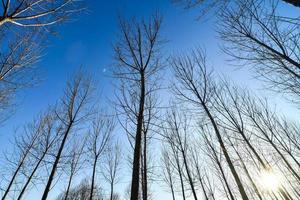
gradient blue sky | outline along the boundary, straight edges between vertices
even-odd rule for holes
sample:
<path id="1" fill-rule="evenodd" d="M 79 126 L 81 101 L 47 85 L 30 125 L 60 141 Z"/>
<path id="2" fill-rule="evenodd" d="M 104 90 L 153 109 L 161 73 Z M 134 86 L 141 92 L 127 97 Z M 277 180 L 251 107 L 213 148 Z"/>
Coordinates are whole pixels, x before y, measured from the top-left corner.
<path id="1" fill-rule="evenodd" d="M 248 70 L 237 70 L 226 62 L 226 57 L 219 48 L 220 42 L 214 29 L 214 19 L 203 21 L 196 21 L 197 11 L 187 11 L 175 6 L 170 3 L 170 0 L 112 0 L 108 1 L 100 0 L 87 0 L 88 13 L 80 15 L 75 20 L 60 27 L 60 33 L 58 37 L 51 37 L 50 45 L 45 51 L 42 60 L 36 65 L 41 71 L 40 75 L 42 79 L 41 83 L 33 88 L 27 89 L 18 96 L 18 100 L 19 104 L 15 115 L 10 118 L 1 129 L 0 134 L 0 145 L 9 151 L 9 145 L 6 141 L 12 137 L 14 129 L 32 120 L 35 115 L 46 108 L 48 104 L 54 104 L 62 94 L 67 79 L 81 66 L 94 74 L 96 78 L 99 82 L 104 96 L 112 96 L 112 91 L 111 80 L 106 76 L 112 61 L 113 52 L 111 47 L 116 38 L 118 31 L 117 17 L 118 13 L 131 17 L 135 17 L 138 19 L 148 16 L 159 10 L 163 17 L 162 36 L 168 40 L 165 49 L 166 55 L 186 51 L 194 47 L 201 46 L 205 47 L 207 52 L 209 61 L 218 73 L 224 73 L 237 82 L 254 89 L 258 89 L 258 82 L 250 77 Z M 286 107 L 284 102 L 279 109 L 288 109 L 290 113 L 293 113 L 293 107 Z M 279 97 L 270 94 L 274 100 Z"/>

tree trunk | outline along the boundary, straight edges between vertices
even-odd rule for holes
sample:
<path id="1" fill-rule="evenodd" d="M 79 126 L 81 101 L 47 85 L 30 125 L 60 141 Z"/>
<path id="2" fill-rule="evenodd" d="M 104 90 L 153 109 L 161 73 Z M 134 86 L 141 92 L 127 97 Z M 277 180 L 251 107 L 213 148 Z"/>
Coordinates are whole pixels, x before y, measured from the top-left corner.
<path id="1" fill-rule="evenodd" d="M 73 174 L 71 174 L 69 178 L 67 189 L 65 193 L 65 195 L 64 200 L 67 200 L 68 198 L 69 193 L 70 189 L 73 176 Z"/>
<path id="2" fill-rule="evenodd" d="M 90 191 L 90 195 L 89 200 L 92 200 L 93 198 L 95 183 L 96 168 L 97 164 L 98 157 L 96 155 L 93 166 L 92 179 Z"/>
<path id="3" fill-rule="evenodd" d="M 175 195 L 173 185 L 171 185 L 171 190 L 172 196 L 172 200 L 175 200 Z"/>
<path id="4" fill-rule="evenodd" d="M 176 159 L 176 163 L 178 170 L 178 172 L 180 179 L 181 188 L 183 200 L 184 200 L 186 199 L 185 194 L 185 190 L 184 186 L 183 177 L 179 161 L 178 159 L 179 159 L 177 154 L 176 153 L 176 152 L 173 153 L 177 155 L 174 155 L 178 157 L 174 159 Z M 174 149 L 173 150 L 174 152 Z"/>
<path id="5" fill-rule="evenodd" d="M 18 166 L 13 175 L 10 181 L 8 186 L 7 187 L 3 196 L 1 199 L 2 200 L 4 200 L 7 196 L 14 181 L 19 171 L 23 165 L 31 147 L 28 148 L 30 149 L 27 149 L 22 159 L 21 160 L 21 161 L 18 165 Z"/>
<path id="6" fill-rule="evenodd" d="M 233 176 L 237 185 L 241 196 L 243 200 L 249 200 L 249 199 L 244 188 L 236 170 L 233 164 L 226 148 L 221 135 L 218 128 L 216 123 L 210 112 L 205 103 L 200 99 L 202 99 L 199 95 L 198 98 L 201 102 L 202 107 L 204 108 L 205 112 L 207 115 L 212 124 L 216 135 L 220 146 L 225 157 L 226 161 Z"/>
<path id="7" fill-rule="evenodd" d="M 41 200 L 46 200 L 48 196 L 49 190 L 50 192 L 51 185 L 55 175 L 57 168 L 62 152 L 64 148 L 64 146 L 70 131 L 73 124 L 73 120 L 71 120 L 68 126 L 66 131 L 65 132 L 64 137 L 61 144 L 58 152 L 56 156 L 55 161 L 54 163 L 49 177 L 45 188 Z"/>
<path id="8" fill-rule="evenodd" d="M 5 191 L 4 196 L 3 194 L 2 200 L 4 200 L 8 194 L 13 183 L 22 165 L 20 163 L 19 165 L 14 173 L 12 178 L 11 179 L 7 188 Z"/>
<path id="9" fill-rule="evenodd" d="M 143 161 L 144 159 L 143 164 L 143 188 L 142 192 L 143 196 L 143 200 L 147 200 L 148 198 L 148 190 L 147 183 L 148 185 L 147 178 L 147 146 L 146 133 L 144 133 L 144 138 L 143 155 Z"/>
<path id="10" fill-rule="evenodd" d="M 145 83 L 144 72 L 141 72 L 141 90 L 139 106 L 139 111 L 137 120 L 137 124 L 135 141 L 134 152 L 133 169 L 132 173 L 131 192 L 131 200 L 138 200 L 139 192 L 140 166 L 141 148 L 142 132 L 144 113 L 145 93 Z"/>
<path id="11" fill-rule="evenodd" d="M 114 183 L 112 182 L 111 181 L 110 188 L 110 200 L 113 200 L 114 187 Z"/>
<path id="12" fill-rule="evenodd" d="M 25 192 L 34 175 L 37 170 L 43 159 L 46 154 L 45 152 L 39 160 L 32 172 L 28 178 L 19 195 L 17 199 L 17 200 L 21 200 L 21 199 Z"/>
<path id="13" fill-rule="evenodd" d="M 200 184 L 200 185 L 205 197 L 205 200 L 209 200 L 207 193 L 205 189 L 204 183 L 201 176 L 200 170 L 198 166 L 196 166 L 196 169 Z"/>
<path id="14" fill-rule="evenodd" d="M 229 194 L 231 200 L 235 200 L 234 196 L 232 192 L 224 172 L 221 162 L 218 160 L 217 159 L 218 159 L 218 155 L 217 155 L 215 150 L 212 146 L 211 148 L 212 152 L 214 156 L 214 157 L 216 160 L 217 166 L 218 166 L 221 173 L 222 179 L 223 177 L 224 182 Z M 208 138 L 207 141 L 209 144 Z"/>
<path id="15" fill-rule="evenodd" d="M 183 149 L 181 149 L 182 154 L 185 168 L 187 173 L 188 179 L 189 182 L 192 190 L 193 196 L 195 200 L 199 200 L 197 198 L 196 192 L 192 178 L 190 172 L 186 158 L 186 157 L 185 153 Z M 183 148 L 182 145 L 181 148 Z"/>

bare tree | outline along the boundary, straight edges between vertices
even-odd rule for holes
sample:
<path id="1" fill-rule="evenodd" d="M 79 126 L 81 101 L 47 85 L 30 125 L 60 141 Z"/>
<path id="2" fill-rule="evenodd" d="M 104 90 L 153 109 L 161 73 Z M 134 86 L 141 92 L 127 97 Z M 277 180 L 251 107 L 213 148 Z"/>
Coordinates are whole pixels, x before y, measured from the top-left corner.
<path id="1" fill-rule="evenodd" d="M 280 91 L 297 98 L 292 100 L 298 103 L 299 89 L 299 66 L 299 36 L 298 31 L 299 23 L 291 23 L 291 21 L 283 21 L 282 18 L 287 18 L 289 15 L 280 15 L 277 8 L 278 4 L 274 0 L 269 4 L 265 2 L 250 1 L 241 3 L 238 7 L 240 9 L 228 9 L 222 14 L 220 22 L 220 33 L 221 37 L 227 44 L 224 49 L 226 53 L 227 53 L 238 61 L 244 61 L 245 66 L 251 67 L 261 78 L 271 84 L 273 90 Z"/>
<path id="2" fill-rule="evenodd" d="M 218 29 L 221 39 L 228 43 L 224 46 L 224 50 L 237 61 L 242 61 L 241 66 L 245 66 L 256 72 L 260 78 L 270 84 L 269 89 L 282 92 L 288 95 L 292 101 L 298 103 L 299 95 L 299 36 L 298 31 L 300 23 L 299 18 L 280 11 L 279 7 L 285 2 L 299 7 L 299 1 L 287 0 L 279 1 L 275 0 L 267 1 L 256 1 L 258 0 L 245 1 L 235 0 L 231 1 L 225 0 L 220 3 L 220 1 L 186 0 L 174 2 L 179 2 L 189 8 L 200 7 L 203 11 L 213 8 L 218 10 Z"/>
<path id="3" fill-rule="evenodd" d="M 171 158 L 167 149 L 166 148 L 163 150 L 162 157 L 163 173 L 164 177 L 163 179 L 164 181 L 170 189 L 172 195 L 172 199 L 175 200 L 175 184 L 174 169 L 171 163 Z"/>
<path id="4" fill-rule="evenodd" d="M 215 167 L 217 172 L 219 176 L 218 177 L 221 181 L 223 189 L 227 199 L 230 200 L 234 200 L 236 199 L 232 186 L 229 181 L 229 179 L 226 175 L 226 171 L 222 161 L 222 155 L 218 150 L 211 137 L 210 138 L 206 132 L 205 134 L 205 129 L 202 127 L 204 142 L 205 146 L 206 144 L 206 149 L 207 153 L 213 162 L 214 163 L 210 166 L 213 167 Z"/>
<path id="5" fill-rule="evenodd" d="M 0 54 L 0 123 L 4 121 L 10 117 L 15 109 L 13 105 L 17 104 L 15 96 L 20 89 L 31 86 L 38 83 L 40 81 L 37 75 L 37 71 L 35 64 L 41 59 L 42 51 L 45 49 L 47 42 L 46 36 L 55 25 L 66 20 L 83 9 L 83 5 L 81 1 L 73 0 L 58 0 L 54 1 L 44 0 L 2 0 L 0 3 L 0 46 L 1 44 Z"/>
<path id="6" fill-rule="evenodd" d="M 90 99 L 93 88 L 92 83 L 89 77 L 84 77 L 82 73 L 78 73 L 72 80 L 67 83 L 67 87 L 64 95 L 57 107 L 56 115 L 59 119 L 61 123 L 61 131 L 62 139 L 60 142 L 58 151 L 55 153 L 55 157 L 43 194 L 41 199 L 46 200 L 57 170 L 61 156 L 65 147 L 67 140 L 71 134 L 73 129 L 79 124 L 84 122 L 88 118 L 91 113 L 91 109 L 89 107 Z"/>
<path id="7" fill-rule="evenodd" d="M 208 178 L 207 177 L 207 174 L 202 165 L 201 159 L 203 159 L 203 158 L 199 153 L 199 149 L 196 141 L 195 143 L 197 144 L 193 144 L 194 147 L 191 147 L 191 152 L 189 156 L 191 156 L 192 168 L 194 169 L 195 173 L 195 182 L 199 182 L 205 200 L 209 200 L 209 195 L 213 196 L 214 194 L 214 192 L 213 191 L 208 191 L 211 189 L 209 183 L 210 182 Z M 206 177 L 208 182 L 207 184 L 205 179 Z M 210 194 L 208 193 L 210 192 Z"/>
<path id="8" fill-rule="evenodd" d="M 139 195 L 141 155 L 143 136 L 146 132 L 143 126 L 147 127 L 146 119 L 145 117 L 148 113 L 152 114 L 152 112 L 146 112 L 152 107 L 152 103 L 149 104 L 147 99 L 151 94 L 157 90 L 155 79 L 158 71 L 162 68 L 162 58 L 160 54 L 160 45 L 159 34 L 161 23 L 161 18 L 158 16 L 154 16 L 147 24 L 144 20 L 140 23 L 135 21 L 127 22 L 123 20 L 120 21 L 120 37 L 114 46 L 116 64 L 114 70 L 114 76 L 120 79 L 121 84 L 118 99 L 119 114 L 124 116 L 122 125 L 130 138 L 133 139 L 133 148 L 134 150 L 131 185 L 131 200 L 137 200 Z M 144 159 L 148 160 L 145 153 L 146 147 L 144 144 Z M 147 185 L 144 185 L 144 193 Z M 146 105 L 150 105 L 149 109 Z M 147 168 L 147 164 L 143 166 Z M 146 173 L 147 169 L 143 171 Z"/>
<path id="9" fill-rule="evenodd" d="M 75 141 L 71 148 L 70 152 L 68 156 L 69 157 L 67 162 L 66 164 L 67 169 L 65 169 L 65 170 L 69 177 L 68 180 L 67 188 L 66 188 L 64 200 L 68 200 L 69 194 L 71 187 L 72 182 L 77 173 L 82 169 L 84 162 L 82 159 L 84 153 L 86 142 L 85 138 L 83 141 L 84 142 Z"/>
<path id="10" fill-rule="evenodd" d="M 253 97 L 247 90 L 232 86 L 229 82 L 220 81 L 221 89 L 214 96 L 214 103 L 212 108 L 216 113 L 215 115 L 218 120 L 224 137 L 224 141 L 228 144 L 228 150 L 232 151 L 231 156 L 235 161 L 237 167 L 241 168 L 240 173 L 244 185 L 252 199 L 274 198 L 278 196 L 283 199 L 293 199 L 292 188 L 298 185 L 297 174 L 295 170 L 298 165 L 296 157 L 296 153 L 293 149 L 292 144 L 289 140 L 290 137 L 285 137 L 285 132 L 288 131 L 288 135 L 293 135 L 293 131 L 285 128 L 286 131 L 282 131 L 281 127 L 285 127 L 286 120 L 282 120 L 276 115 L 276 111 L 272 109 L 265 103 L 266 101 L 257 97 Z M 277 191 L 272 191 L 265 195 L 260 185 L 254 177 L 260 176 L 261 171 L 266 171 L 275 170 L 280 162 L 288 171 L 281 170 L 285 176 L 292 176 L 293 184 L 285 184 L 279 187 Z M 272 150 L 272 156 L 269 155 Z"/>
<path id="11" fill-rule="evenodd" d="M 106 152 L 115 127 L 115 124 L 112 118 L 110 118 L 103 116 L 98 116 L 97 118 L 93 120 L 92 125 L 92 129 L 90 133 L 89 134 L 89 151 L 91 156 L 92 170 L 91 184 L 90 191 L 90 198 L 88 199 L 92 200 L 94 195 L 94 190 L 95 186 L 96 176 L 98 165 L 97 165 L 100 160 L 104 155 Z"/>
<path id="12" fill-rule="evenodd" d="M 194 178 L 192 174 L 191 166 L 189 162 L 189 156 L 190 146 L 188 145 L 189 141 L 188 139 L 189 137 L 188 135 L 192 130 L 190 126 L 189 121 L 186 115 L 182 113 L 180 115 L 178 111 L 174 109 L 168 114 L 166 122 L 168 131 L 169 130 L 167 135 L 164 136 L 167 137 L 167 140 L 172 142 L 175 148 L 179 151 L 183 164 L 185 173 L 187 176 L 187 181 L 189 185 L 192 192 L 193 198 L 196 200 L 198 199 L 195 184 Z"/>
<path id="13" fill-rule="evenodd" d="M 227 8 L 227 7 L 231 2 L 235 2 L 235 0 L 220 0 L 222 1 L 216 0 L 171 0 L 171 2 L 188 10 L 196 10 L 200 13 L 199 14 L 197 17 L 197 19 L 201 19 L 201 18 L 209 16 L 211 14 L 215 14 L 220 12 Z"/>
<path id="14" fill-rule="evenodd" d="M 176 77 L 178 81 L 178 85 L 174 89 L 178 97 L 187 102 L 192 103 L 196 109 L 199 109 L 210 123 L 213 128 L 217 141 L 219 144 L 226 160 L 226 162 L 230 169 L 231 174 L 234 178 L 240 194 L 243 200 L 247 200 L 249 199 L 236 168 L 233 163 L 232 159 L 226 146 L 225 145 L 224 140 L 217 121 L 211 109 L 211 103 L 212 97 L 216 91 L 216 87 L 211 79 L 211 73 L 207 71 L 206 60 L 205 56 L 202 51 L 198 49 L 198 50 L 192 52 L 192 56 L 184 56 L 173 59 L 172 64 Z"/>
<path id="15" fill-rule="evenodd" d="M 163 138 L 165 139 L 167 144 L 168 144 L 167 149 L 168 147 L 167 152 L 169 152 L 170 160 L 169 158 L 170 163 L 175 170 L 176 171 L 175 175 L 179 177 L 180 187 L 181 192 L 183 200 L 187 199 L 186 198 L 186 194 L 184 180 L 184 164 L 183 164 L 180 156 L 180 152 L 178 148 L 176 146 L 173 140 L 173 138 L 168 136 L 170 133 L 168 129 L 168 128 L 165 127 L 164 132 L 165 137 Z"/>
<path id="16" fill-rule="evenodd" d="M 52 126 L 52 122 L 48 121 L 50 116 L 46 113 L 44 116 L 43 114 L 31 123 L 27 124 L 29 125 L 24 126 L 23 132 L 20 136 L 16 136 L 15 141 L 16 152 L 15 150 L 14 154 L 18 156 L 16 156 L 16 162 L 14 162 L 12 158 L 7 158 L 7 159 L 13 166 L 10 167 L 14 169 L 14 170 L 11 177 L 9 179 L 8 184 L 1 199 L 3 200 L 6 199 L 14 183 L 18 177 L 22 175 L 21 173 L 23 168 L 27 165 L 31 164 L 32 160 L 29 159 L 32 157 L 31 155 L 34 150 L 38 145 L 38 143 L 43 135 L 46 130 L 47 132 L 47 127 L 48 125 Z M 25 191 L 21 191 L 21 195 L 23 192 Z M 31 175 L 29 178 L 30 179 Z"/>
<path id="17" fill-rule="evenodd" d="M 117 143 L 114 145 L 109 147 L 105 159 L 104 166 L 102 172 L 104 179 L 106 180 L 110 187 L 110 200 L 116 200 L 115 197 L 115 189 L 114 191 L 115 184 L 117 184 L 119 182 L 120 178 L 121 162 L 121 149 L 119 144 Z"/>
<path id="18" fill-rule="evenodd" d="M 30 157 L 34 160 L 32 165 L 33 165 L 32 169 L 29 170 L 29 173 L 24 184 L 21 188 L 17 198 L 19 200 L 21 200 L 23 196 L 28 188 L 30 184 L 34 182 L 34 179 L 38 179 L 38 171 L 42 166 L 47 158 L 48 154 L 52 154 L 51 153 L 55 148 L 55 143 L 59 141 L 60 137 L 60 136 L 57 132 L 56 127 L 58 119 L 55 116 L 52 109 L 50 107 L 49 109 L 43 118 L 41 118 L 39 123 L 41 123 L 41 132 L 37 139 L 36 146 L 35 144 L 30 152 Z M 37 178 L 34 177 L 37 176 Z"/>
<path id="19" fill-rule="evenodd" d="M 55 1 L 37 0 L 20 0 L 22 1 L 14 0 L 3 0 L 1 4 L 2 8 L 2 14 L 0 18 L 0 27 L 6 24 L 13 24 L 18 26 L 27 27 L 36 27 L 47 26 L 55 24 L 67 19 L 71 15 L 81 10 L 82 10 L 82 4 L 80 4 L 80 1 L 70 0 L 59 0 Z"/>
<path id="20" fill-rule="evenodd" d="M 3 42 L 0 38 L 1 46 L 2 46 L 0 56 L 0 114 L 1 112 L 0 122 L 2 122 L 12 115 L 14 109 L 13 105 L 17 102 L 13 101 L 17 91 L 22 88 L 30 86 L 37 83 L 37 78 L 34 73 L 33 67 L 35 63 L 39 60 L 41 51 L 43 46 L 40 41 L 36 39 L 37 32 L 31 32 L 23 31 L 26 33 L 19 35 L 13 36 Z"/>

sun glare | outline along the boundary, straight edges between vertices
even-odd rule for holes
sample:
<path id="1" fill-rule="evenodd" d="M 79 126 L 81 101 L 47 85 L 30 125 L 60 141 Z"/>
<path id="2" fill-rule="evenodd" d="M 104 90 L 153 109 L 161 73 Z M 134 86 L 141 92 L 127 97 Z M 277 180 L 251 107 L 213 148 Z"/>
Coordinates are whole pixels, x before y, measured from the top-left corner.
<path id="1" fill-rule="evenodd" d="M 260 180 L 262 187 L 266 190 L 275 191 L 279 189 L 281 180 L 280 176 L 276 174 L 276 173 L 271 170 L 264 170 L 261 174 Z"/>

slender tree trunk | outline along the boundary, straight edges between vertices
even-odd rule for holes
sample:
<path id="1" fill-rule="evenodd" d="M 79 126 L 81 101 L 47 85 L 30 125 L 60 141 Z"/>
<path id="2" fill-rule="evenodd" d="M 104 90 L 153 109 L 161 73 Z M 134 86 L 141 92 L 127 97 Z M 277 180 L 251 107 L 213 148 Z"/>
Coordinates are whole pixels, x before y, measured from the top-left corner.
<path id="1" fill-rule="evenodd" d="M 238 131 L 246 143 L 247 145 L 251 150 L 254 154 L 256 158 L 257 158 L 259 162 L 263 167 L 266 170 L 268 170 L 268 167 L 264 162 L 255 149 L 251 144 L 249 140 L 250 139 L 247 139 L 244 133 L 241 129 L 238 128 Z M 255 190 L 261 200 L 261 197 L 258 191 L 256 186 L 252 180 L 249 173 L 247 171 L 245 171 L 248 177 L 251 181 L 252 185 L 253 185 Z M 284 191 L 280 190 L 279 192 L 281 193 L 285 200 L 288 200 L 287 195 Z M 245 167 L 245 165 L 244 168 L 246 170 L 248 170 Z M 237 152 L 236 149 L 235 151 Z M 263 131 L 262 129 L 261 131 Z M 244 163 L 242 164 L 244 165 Z"/>
<path id="2" fill-rule="evenodd" d="M 198 200 L 197 198 L 196 191 L 194 185 L 194 183 L 191 176 L 189 166 L 188 168 L 188 164 L 187 162 L 185 153 L 183 149 L 181 149 L 182 154 L 185 168 L 187 173 L 189 183 L 191 187 L 194 199 L 197 200 Z M 182 145 L 181 148 L 183 148 Z"/>
<path id="3" fill-rule="evenodd" d="M 21 161 L 18 165 L 18 166 L 13 175 L 8 185 L 2 198 L 0 199 L 4 200 L 7 196 L 10 190 L 17 175 L 24 163 L 27 156 L 29 152 L 31 147 L 32 147 L 33 143 L 32 143 L 28 149 L 26 151 L 24 155 L 21 160 Z"/>
<path id="4" fill-rule="evenodd" d="M 148 185 L 147 177 L 148 179 L 147 174 L 147 142 L 146 133 L 144 133 L 144 137 L 143 154 L 143 161 L 144 159 L 143 164 L 143 191 L 142 189 L 143 196 L 143 200 L 147 200 L 148 198 L 148 187 L 147 183 Z"/>
<path id="5" fill-rule="evenodd" d="M 175 200 L 175 194 L 172 180 L 170 177 L 170 185 L 172 197 L 172 200 Z"/>
<path id="6" fill-rule="evenodd" d="M 131 191 L 131 200 L 138 200 L 139 192 L 140 172 L 140 164 L 142 135 L 142 131 L 144 115 L 145 92 L 145 83 L 144 72 L 141 72 L 141 91 L 139 105 L 139 111 L 137 119 L 137 123 L 135 141 L 134 151 L 133 168 L 132 174 Z"/>
<path id="7" fill-rule="evenodd" d="M 234 146 L 231 142 L 231 144 L 235 152 L 238 156 L 246 175 L 250 181 L 252 186 L 253 187 L 256 194 L 260 200 L 263 200 L 259 190 L 257 186 L 251 176 L 243 160 L 242 159 L 242 158 L 238 151 Z"/>
<path id="8" fill-rule="evenodd" d="M 96 169 L 98 157 L 96 155 L 93 165 L 92 180 L 91 185 L 90 192 L 91 190 L 89 200 L 93 200 L 94 191 L 95 183 Z"/>
<path id="9" fill-rule="evenodd" d="M 64 148 L 65 143 L 70 132 L 71 128 L 73 124 L 73 120 L 71 120 L 65 132 L 64 137 L 62 141 L 58 152 L 55 159 L 51 172 L 49 177 L 45 188 L 41 200 L 46 200 L 48 196 L 51 186 L 53 180 L 56 172 L 57 168 L 62 152 Z"/>
<path id="10" fill-rule="evenodd" d="M 238 187 L 240 194 L 243 200 L 249 200 L 249 199 L 244 188 L 236 170 L 234 166 L 227 150 L 224 143 L 221 135 L 218 128 L 216 123 L 210 112 L 205 103 L 201 100 L 202 107 L 203 107 L 208 117 L 212 124 L 216 135 L 221 148 L 226 160 L 226 161 Z M 201 98 L 199 95 L 198 99 L 200 100 Z"/>
<path id="11" fill-rule="evenodd" d="M 214 158 L 217 165 L 221 173 L 222 178 L 224 181 L 226 187 L 225 192 L 226 190 L 227 189 L 231 200 L 235 200 L 234 196 L 232 192 L 226 177 L 221 163 L 218 159 L 218 156 L 215 149 L 213 147 L 209 140 L 208 140 L 206 136 L 205 137 L 206 141 L 208 145 L 209 145 Z"/>
<path id="12" fill-rule="evenodd" d="M 196 170 L 199 178 L 199 183 L 200 181 L 201 188 L 205 197 L 205 200 L 209 200 L 207 193 L 205 189 L 204 183 L 201 176 L 200 170 L 198 166 L 196 166 Z"/>
<path id="13" fill-rule="evenodd" d="M 169 178 L 169 182 L 172 196 L 172 200 L 175 200 L 175 194 L 173 182 L 171 171 L 170 170 L 169 172 L 170 168 L 167 173 L 168 173 L 169 177 L 167 178 Z"/>
<path id="14" fill-rule="evenodd" d="M 35 173 L 43 160 L 46 154 L 45 152 L 39 160 L 32 172 L 28 178 L 19 195 L 17 199 L 17 200 L 21 200 L 21 199 L 25 192 Z"/>
<path id="15" fill-rule="evenodd" d="M 178 158 L 179 159 L 178 157 L 174 159 L 176 159 L 176 164 L 178 169 L 178 173 L 180 178 L 180 182 L 182 194 L 183 200 L 186 200 L 185 194 L 185 190 L 184 186 L 183 177 L 180 165 Z"/>
<path id="16" fill-rule="evenodd" d="M 186 200 L 185 193 L 185 191 L 183 179 L 181 169 L 179 169 L 179 173 L 180 179 L 181 188 L 183 200 Z"/>
<path id="17" fill-rule="evenodd" d="M 67 200 L 68 198 L 69 193 L 70 189 L 73 176 L 73 174 L 71 174 L 69 178 L 67 189 L 65 193 L 65 195 L 64 200 Z"/>
<path id="18" fill-rule="evenodd" d="M 10 181 L 8 187 L 7 185 L 7 189 L 6 189 L 4 194 L 2 198 L 2 200 L 4 200 L 7 196 L 14 181 L 18 173 L 21 168 L 22 165 L 20 163 L 13 175 Z M 23 164 L 23 161 L 22 162 Z"/>
<path id="19" fill-rule="evenodd" d="M 113 200 L 114 186 L 114 182 L 111 182 L 110 187 L 110 200 Z"/>

